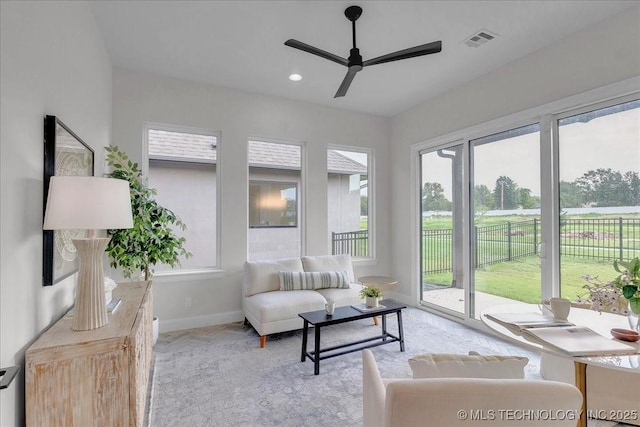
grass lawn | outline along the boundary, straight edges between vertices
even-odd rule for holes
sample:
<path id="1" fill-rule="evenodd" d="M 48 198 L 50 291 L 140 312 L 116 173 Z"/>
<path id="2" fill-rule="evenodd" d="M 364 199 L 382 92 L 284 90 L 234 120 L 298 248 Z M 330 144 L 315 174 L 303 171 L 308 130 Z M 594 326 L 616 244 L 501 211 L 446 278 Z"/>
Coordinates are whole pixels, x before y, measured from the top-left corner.
<path id="1" fill-rule="evenodd" d="M 535 256 L 529 256 L 509 261 L 505 261 L 480 267 L 475 272 L 475 290 L 528 303 L 536 303 L 540 301 L 541 288 L 540 259 Z M 583 287 L 585 283 L 583 275 L 599 276 L 604 283 L 618 276 L 612 266 L 612 260 L 600 260 L 578 256 L 591 254 L 590 247 L 599 242 L 590 238 L 562 240 L 563 250 L 568 252 L 561 260 L 561 296 L 573 300 L 585 295 Z M 475 226 L 481 227 L 526 221 L 538 216 L 479 216 L 475 218 Z M 433 259 L 448 259 L 451 249 L 445 242 L 441 241 L 430 245 L 425 255 L 425 269 Z M 445 229 L 451 227 L 451 217 L 442 216 L 423 218 L 423 230 Z M 452 272 L 426 274 L 423 282 L 446 285 L 450 285 L 452 280 Z M 563 220 L 578 219 L 584 220 L 591 219 L 599 220 L 618 219 L 620 215 L 584 214 L 586 215 L 564 215 Z M 505 250 L 501 242 L 479 241 L 478 245 L 482 253 L 491 254 Z M 637 256 L 639 243 L 631 229 L 632 234 L 625 238 L 628 256 Z M 608 225 L 597 229 L 600 233 L 616 231 L 615 225 Z M 600 248 L 601 254 L 609 255 L 612 250 L 617 256 L 617 248 Z M 631 213 L 622 215 L 627 219 L 639 219 L 640 214 Z M 563 232 L 573 231 L 568 227 L 564 227 Z"/>
<path id="2" fill-rule="evenodd" d="M 508 262 L 503 262 L 486 266 L 475 271 L 475 277 L 476 291 L 483 292 L 528 303 L 538 303 L 541 299 L 541 287 L 540 260 L 536 257 L 527 257 Z M 561 262 L 561 296 L 573 300 L 577 299 L 584 291 L 583 286 L 586 282 L 581 278 L 585 275 L 598 276 L 607 281 L 614 278 L 617 274 L 613 269 L 611 262 L 600 262 L 592 260 L 564 257 Z M 451 273 L 425 275 L 425 283 L 450 284 L 452 277 Z"/>
<path id="3" fill-rule="evenodd" d="M 540 259 L 535 256 L 527 256 L 510 261 L 505 261 L 480 267 L 475 272 L 475 286 L 477 291 L 491 294 L 529 303 L 539 303 L 541 298 L 541 288 Z M 561 240 L 566 255 L 561 258 L 561 296 L 573 300 L 585 295 L 583 287 L 585 283 L 583 276 L 599 276 L 605 283 L 618 275 L 612 267 L 612 260 L 598 260 L 579 256 L 593 255 L 589 248 L 599 241 L 590 238 L 577 236 Z M 450 260 L 451 248 L 451 239 L 434 237 L 425 252 L 423 260 L 425 269 L 438 269 L 439 260 Z M 526 221 L 536 218 L 540 215 L 483 216 L 479 214 L 475 218 L 474 226 L 481 227 Z M 452 216 L 443 216 L 423 217 L 422 222 L 422 230 L 437 230 L 452 229 Z M 629 219 L 640 219 L 640 213 L 627 213 L 623 215 L 615 214 L 598 214 L 564 215 L 562 220 L 579 219 L 610 220 L 622 217 Z M 478 244 L 483 253 L 505 252 L 501 240 L 505 240 L 504 233 L 500 230 L 498 240 L 480 240 Z M 453 276 L 451 272 L 425 274 L 423 282 L 450 286 Z M 627 246 L 626 252 L 630 257 L 637 256 L 640 246 L 636 232 L 632 232 L 623 238 Z M 598 233 L 612 233 L 617 235 L 614 221 L 597 229 Z M 617 256 L 617 248 L 602 247 L 600 255 L 611 255 L 607 251 L 614 251 Z M 571 224 L 566 220 L 561 232 L 569 233 L 573 231 Z M 361 229 L 367 229 L 367 218 L 361 217 Z"/>

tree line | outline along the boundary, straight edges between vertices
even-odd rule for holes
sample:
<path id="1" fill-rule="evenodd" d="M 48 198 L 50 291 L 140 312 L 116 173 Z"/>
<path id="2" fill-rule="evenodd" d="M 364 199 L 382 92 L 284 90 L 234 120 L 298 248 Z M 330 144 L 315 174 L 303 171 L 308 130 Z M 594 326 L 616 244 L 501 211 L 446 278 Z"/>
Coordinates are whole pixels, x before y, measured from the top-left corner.
<path id="1" fill-rule="evenodd" d="M 572 182 L 561 181 L 559 190 L 562 208 L 570 208 L 592 206 L 600 207 L 623 206 L 640 206 L 640 177 L 638 172 L 631 171 L 624 173 L 610 169 L 599 168 L 587 172 L 581 177 Z M 503 210 L 536 208 L 540 206 L 540 197 L 533 195 L 530 189 L 518 186 L 517 182 L 506 176 L 500 176 L 496 181 L 492 191 L 485 185 L 474 185 L 474 201 L 476 210 Z M 453 203 L 446 198 L 442 184 L 435 182 L 427 182 L 423 184 L 422 195 L 422 209 L 426 211 L 451 211 Z"/>

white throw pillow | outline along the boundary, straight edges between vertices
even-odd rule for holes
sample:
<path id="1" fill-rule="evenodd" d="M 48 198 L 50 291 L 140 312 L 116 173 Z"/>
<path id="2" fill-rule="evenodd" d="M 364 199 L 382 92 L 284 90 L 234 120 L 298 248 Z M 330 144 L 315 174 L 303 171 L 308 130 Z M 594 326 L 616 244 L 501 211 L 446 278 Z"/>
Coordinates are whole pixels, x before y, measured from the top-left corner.
<path id="1" fill-rule="evenodd" d="M 244 289 L 246 297 L 261 293 L 273 291 L 278 291 L 280 287 L 278 272 L 283 270 L 304 272 L 302 263 L 299 258 L 292 258 L 286 259 L 259 261 L 248 261 L 244 263 Z"/>
<path id="2" fill-rule="evenodd" d="M 347 289 L 350 287 L 348 273 L 345 271 L 339 272 L 335 271 L 325 272 L 303 272 L 279 271 L 280 285 L 280 290 L 286 291 L 293 290 L 309 290 L 333 288 L 342 288 Z"/>
<path id="3" fill-rule="evenodd" d="M 524 379 L 524 369 L 530 359 L 525 357 L 492 355 L 486 356 L 471 353 L 470 355 L 443 354 L 428 354 L 415 356 L 409 359 L 409 363 L 412 370 L 414 379 L 425 378 L 482 378 L 505 379 Z"/>
<path id="4" fill-rule="evenodd" d="M 355 278 L 352 265 L 351 256 L 348 254 L 342 254 L 338 255 L 305 256 L 301 258 L 302 263 L 305 271 L 310 272 L 339 271 L 346 271 L 351 283 L 355 283 Z"/>

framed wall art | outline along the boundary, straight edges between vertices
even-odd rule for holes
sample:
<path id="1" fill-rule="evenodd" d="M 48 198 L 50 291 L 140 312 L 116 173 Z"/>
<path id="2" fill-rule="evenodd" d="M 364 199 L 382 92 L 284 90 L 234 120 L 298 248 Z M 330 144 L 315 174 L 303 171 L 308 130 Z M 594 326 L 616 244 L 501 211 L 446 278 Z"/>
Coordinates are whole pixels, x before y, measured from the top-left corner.
<path id="1" fill-rule="evenodd" d="M 71 176 L 94 176 L 94 151 L 61 121 L 56 116 L 45 116 L 44 123 L 44 182 L 43 205 L 43 220 L 46 208 L 50 179 L 54 175 Z M 50 286 L 71 275 L 78 270 L 78 261 L 75 248 L 71 239 L 85 237 L 87 230 L 43 230 L 43 286 Z"/>

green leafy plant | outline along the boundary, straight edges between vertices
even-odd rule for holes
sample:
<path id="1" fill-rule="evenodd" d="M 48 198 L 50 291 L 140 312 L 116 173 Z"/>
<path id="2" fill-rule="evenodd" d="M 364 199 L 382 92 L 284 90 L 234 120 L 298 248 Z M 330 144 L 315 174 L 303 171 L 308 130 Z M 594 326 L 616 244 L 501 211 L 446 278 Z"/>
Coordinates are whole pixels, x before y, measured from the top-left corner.
<path id="1" fill-rule="evenodd" d="M 620 274 L 615 278 L 607 283 L 603 282 L 596 276 L 584 276 L 583 278 L 587 283 L 582 287 L 586 290 L 586 294 L 578 295 L 577 303 L 582 304 L 591 304 L 591 308 L 598 311 L 603 311 L 617 313 L 627 315 L 630 311 L 636 314 L 640 314 L 640 258 L 637 257 L 627 262 L 615 260 L 612 267 Z"/>
<path id="2" fill-rule="evenodd" d="M 174 267 L 180 264 L 180 257 L 188 258 L 192 255 L 184 248 L 185 238 L 176 235 L 175 229 L 186 230 L 186 226 L 177 215 L 170 210 L 159 205 L 154 198 L 157 193 L 155 189 L 149 188 L 137 163 L 132 162 L 127 155 L 116 146 L 110 146 L 106 149 L 106 161 L 113 171 L 106 176 L 128 181 L 130 186 L 132 210 L 133 214 L 133 229 L 124 229 L 108 230 L 108 234 L 111 239 L 107 247 L 107 252 L 111 259 L 111 266 L 115 268 L 121 268 L 125 276 L 129 278 L 135 273 L 144 271 L 145 280 L 149 279 L 151 266 L 158 264 L 164 264 Z"/>
<path id="3" fill-rule="evenodd" d="M 607 312 L 625 315 L 629 315 L 628 302 L 624 297 L 621 290 L 614 283 L 601 281 L 598 276 L 584 275 L 583 280 L 587 283 L 582 287 L 586 291 L 578 295 L 578 299 L 575 301 L 578 306 L 583 306 L 583 305 L 599 312 Z"/>
<path id="4" fill-rule="evenodd" d="M 374 297 L 378 298 L 382 297 L 382 290 L 376 287 L 370 286 L 368 287 L 363 287 L 360 292 L 360 296 L 361 298 L 370 297 Z"/>
<path id="5" fill-rule="evenodd" d="M 636 257 L 628 262 L 615 260 L 613 265 L 615 270 L 621 274 L 612 281 L 612 282 L 617 288 L 622 290 L 622 294 L 629 302 L 629 306 L 632 312 L 636 314 L 640 314 L 640 257 Z"/>

